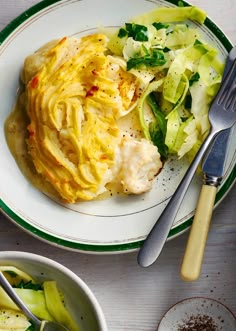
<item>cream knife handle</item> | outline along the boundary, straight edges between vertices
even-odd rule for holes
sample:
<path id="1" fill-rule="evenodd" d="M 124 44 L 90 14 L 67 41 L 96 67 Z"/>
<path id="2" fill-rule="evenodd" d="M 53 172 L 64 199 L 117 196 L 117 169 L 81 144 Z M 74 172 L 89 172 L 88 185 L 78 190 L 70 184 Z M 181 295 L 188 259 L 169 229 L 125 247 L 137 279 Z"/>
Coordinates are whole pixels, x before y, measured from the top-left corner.
<path id="1" fill-rule="evenodd" d="M 181 277 L 184 281 L 192 281 L 197 280 L 200 274 L 204 253 L 206 243 L 212 215 L 217 189 L 215 186 L 208 185 L 204 184 L 202 187 L 199 198 L 195 214 L 191 228 L 181 267 L 180 273 Z"/>

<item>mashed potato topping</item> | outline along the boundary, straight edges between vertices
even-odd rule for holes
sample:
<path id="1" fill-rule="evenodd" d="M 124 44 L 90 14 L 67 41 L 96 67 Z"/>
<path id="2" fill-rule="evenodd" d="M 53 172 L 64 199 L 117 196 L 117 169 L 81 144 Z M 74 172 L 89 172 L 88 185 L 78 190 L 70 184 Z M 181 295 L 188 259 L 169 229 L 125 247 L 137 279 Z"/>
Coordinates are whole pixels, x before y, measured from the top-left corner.
<path id="1" fill-rule="evenodd" d="M 139 139 L 123 129 L 119 122 L 122 117 L 129 115 L 135 107 L 142 88 L 140 81 L 136 76 L 126 70 L 126 63 L 120 58 L 106 54 L 107 37 L 102 34 L 93 34 L 80 39 L 74 38 L 64 38 L 50 43 L 26 59 L 22 75 L 22 79 L 26 85 L 26 108 L 29 119 L 27 146 L 37 172 L 51 184 L 65 202 L 73 203 L 79 200 L 90 200 L 107 190 L 106 184 L 118 181 L 123 185 L 124 192 L 139 194 L 150 189 L 152 180 L 162 165 L 157 148 L 145 139 Z"/>

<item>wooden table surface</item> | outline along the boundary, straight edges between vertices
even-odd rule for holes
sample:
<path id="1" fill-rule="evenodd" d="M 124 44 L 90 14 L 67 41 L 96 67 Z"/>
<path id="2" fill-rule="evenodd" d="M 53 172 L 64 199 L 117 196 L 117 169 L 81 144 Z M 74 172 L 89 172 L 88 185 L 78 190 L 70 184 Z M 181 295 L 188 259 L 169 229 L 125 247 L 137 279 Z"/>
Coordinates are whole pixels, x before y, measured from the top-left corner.
<path id="1" fill-rule="evenodd" d="M 183 282 L 179 277 L 179 270 L 187 237 L 187 232 L 166 244 L 160 257 L 156 263 L 147 269 L 140 268 L 136 263 L 137 252 L 118 255 L 87 255 L 54 247 L 33 237 L 19 228 L 0 213 L 0 250 L 21 250 L 44 255 L 57 261 L 68 267 L 82 278 L 94 292 L 105 314 L 108 325 L 109 331 L 154 331 L 161 317 L 170 306 L 183 299 L 195 296 L 203 296 L 216 299 L 225 304 L 236 314 L 236 218 L 235 214 L 236 188 L 235 185 L 227 196 L 214 212 L 203 264 L 201 276 L 198 281 L 190 283 Z M 236 0 L 195 0 L 191 2 L 206 10 L 209 16 L 218 24 L 231 40 L 236 45 Z M 12 19 L 31 6 L 40 1 L 34 0 L 0 0 L 0 30 L 6 26 Z"/>

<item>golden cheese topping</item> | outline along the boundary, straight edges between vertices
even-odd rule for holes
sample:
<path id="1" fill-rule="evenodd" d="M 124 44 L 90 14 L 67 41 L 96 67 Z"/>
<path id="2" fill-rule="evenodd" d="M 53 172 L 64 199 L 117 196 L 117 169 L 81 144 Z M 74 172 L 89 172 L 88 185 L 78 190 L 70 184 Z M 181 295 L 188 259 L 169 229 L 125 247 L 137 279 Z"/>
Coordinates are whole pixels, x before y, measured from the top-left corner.
<path id="1" fill-rule="evenodd" d="M 112 170 L 115 160 L 116 148 L 120 140 L 120 131 L 116 121 L 131 111 L 136 104 L 139 91 L 139 83 L 136 77 L 125 70 L 125 65 L 121 59 L 106 54 L 107 37 L 102 34 L 95 34 L 81 38 L 72 52 L 68 52 L 71 42 L 70 38 L 64 38 L 47 49 L 44 53 L 44 61 L 38 70 L 28 82 L 26 92 L 26 107 L 30 122 L 28 126 L 29 137 L 27 143 L 36 171 L 49 181 L 65 202 L 73 203 L 81 199 L 90 200 L 106 190 L 105 185 L 112 180 Z"/>

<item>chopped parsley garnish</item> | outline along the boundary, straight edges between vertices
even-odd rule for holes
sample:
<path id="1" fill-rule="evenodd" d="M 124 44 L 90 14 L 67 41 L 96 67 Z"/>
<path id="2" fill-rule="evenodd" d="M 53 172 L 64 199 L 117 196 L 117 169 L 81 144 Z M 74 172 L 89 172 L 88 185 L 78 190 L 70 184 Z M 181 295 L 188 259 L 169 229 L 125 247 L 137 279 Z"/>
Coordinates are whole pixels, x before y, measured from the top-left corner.
<path id="1" fill-rule="evenodd" d="M 8 270 L 3 271 L 8 274 L 13 278 L 16 278 L 17 277 L 17 273 L 13 272 L 15 271 Z"/>
<path id="2" fill-rule="evenodd" d="M 27 282 L 24 282 L 22 279 L 18 285 L 14 286 L 15 288 L 30 289 L 34 290 L 38 291 L 36 290 L 41 290 L 43 289 L 41 284 L 37 283 L 38 284 L 33 283 L 31 280 Z"/>
<path id="3" fill-rule="evenodd" d="M 187 94 L 185 101 L 185 108 L 187 109 L 191 109 L 192 103 L 192 99 L 191 94 Z"/>
<path id="4" fill-rule="evenodd" d="M 148 41 L 148 29 L 146 26 L 138 24 L 130 23 L 125 23 L 125 28 L 121 28 L 118 33 L 118 37 L 120 38 L 127 37 L 125 36 L 131 37 L 136 41 Z"/>
<path id="5" fill-rule="evenodd" d="M 147 53 L 143 56 L 137 57 L 139 56 L 129 59 L 127 62 L 127 69 L 128 71 L 132 69 L 133 68 L 138 68 L 144 65 L 144 66 L 149 67 L 161 66 L 165 64 L 166 62 L 166 60 L 163 52 L 156 49 L 152 49 L 150 53 Z"/>
<path id="6" fill-rule="evenodd" d="M 166 53 L 170 51 L 171 49 L 167 47 L 164 47 L 163 50 L 164 53 Z"/>
<path id="7" fill-rule="evenodd" d="M 124 28 L 120 28 L 120 29 L 118 33 L 118 37 L 121 38 L 125 37 L 129 34 L 128 33 Z"/>
<path id="8" fill-rule="evenodd" d="M 203 44 L 202 43 L 200 40 L 196 39 L 194 43 L 194 46 L 197 45 Z"/>
<path id="9" fill-rule="evenodd" d="M 155 30 L 166 29 L 170 26 L 168 24 L 164 24 L 160 22 L 156 23 L 155 21 L 152 25 L 157 29 Z"/>
<path id="10" fill-rule="evenodd" d="M 167 47 L 162 48 L 157 46 L 155 46 L 155 50 L 156 49 L 163 51 L 165 53 L 169 52 L 171 49 Z"/>
<path id="11" fill-rule="evenodd" d="M 197 82 L 199 80 L 200 76 L 198 72 L 194 73 L 190 78 L 189 81 L 189 85 L 192 86 L 194 82 Z"/>
<path id="12" fill-rule="evenodd" d="M 35 331 L 36 327 L 35 329 L 34 325 L 31 324 L 25 331 Z"/>
<path id="13" fill-rule="evenodd" d="M 149 131 L 151 139 L 154 145 L 158 147 L 158 150 L 162 158 L 166 160 L 168 152 L 168 148 L 165 144 L 165 139 L 167 127 L 167 121 L 164 114 L 163 113 L 159 108 L 155 99 L 155 97 L 152 93 L 147 96 L 147 101 L 150 106 L 155 117 L 156 121 L 151 122 L 149 125 Z"/>

